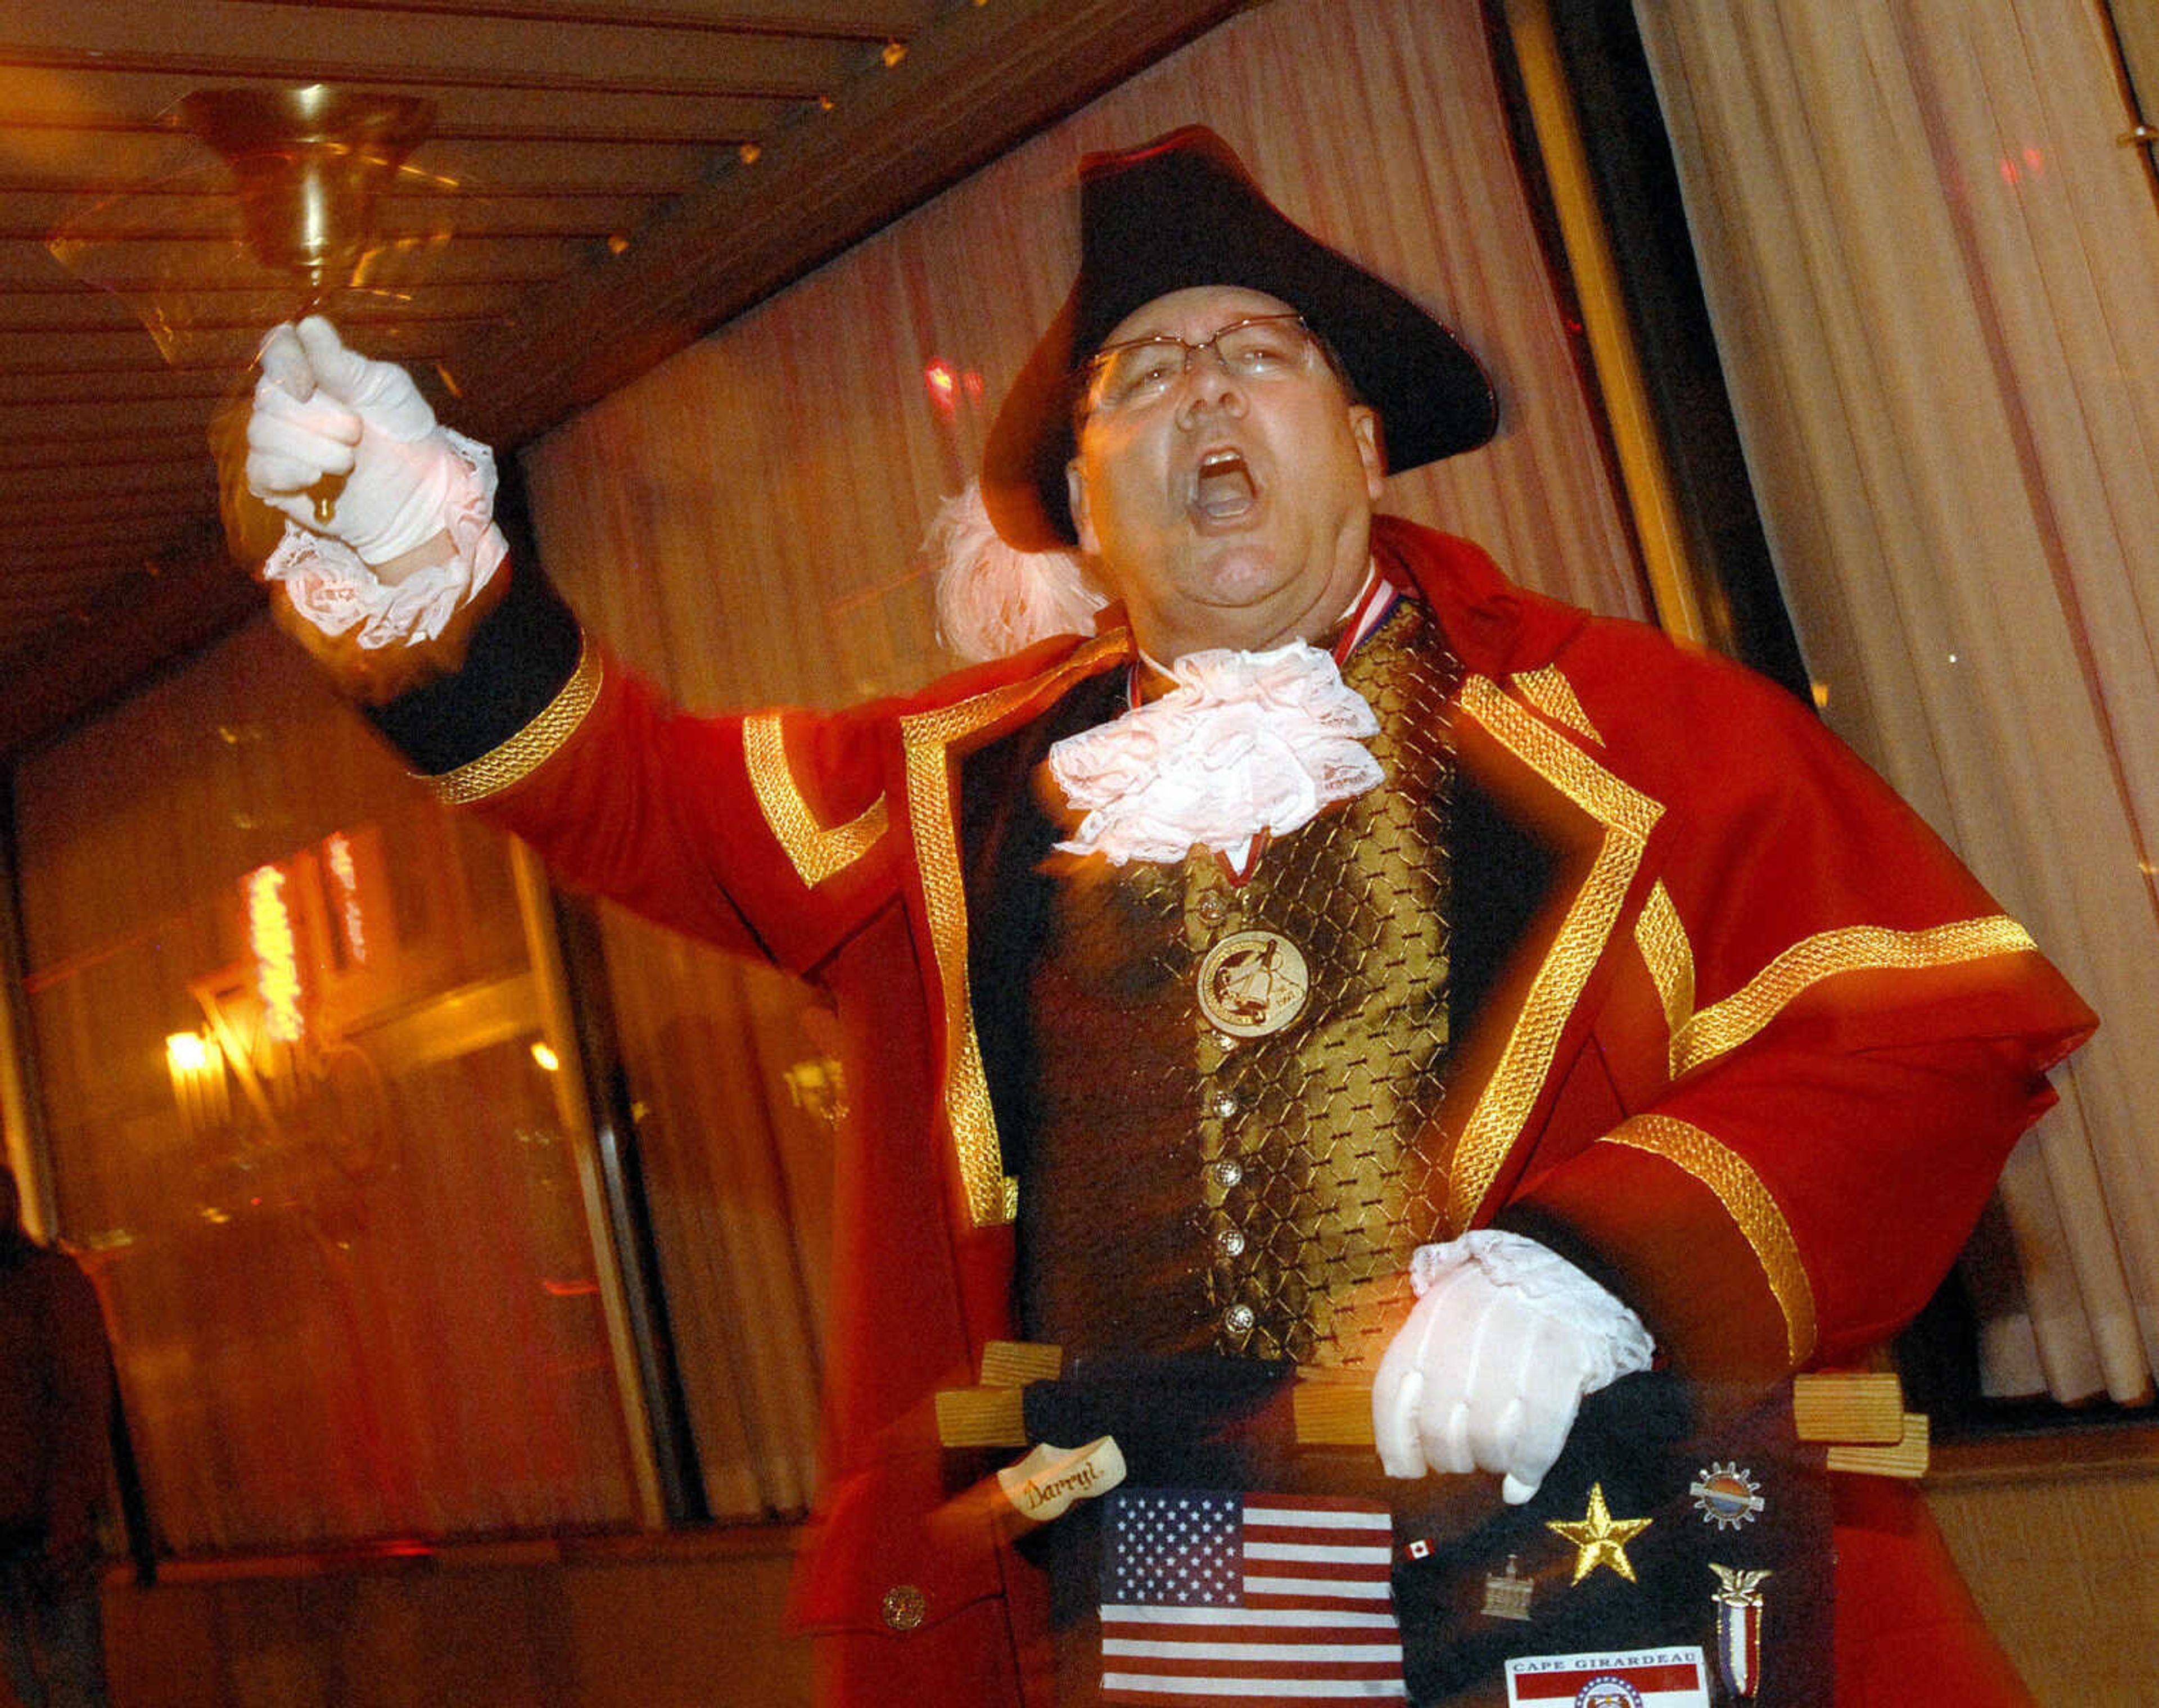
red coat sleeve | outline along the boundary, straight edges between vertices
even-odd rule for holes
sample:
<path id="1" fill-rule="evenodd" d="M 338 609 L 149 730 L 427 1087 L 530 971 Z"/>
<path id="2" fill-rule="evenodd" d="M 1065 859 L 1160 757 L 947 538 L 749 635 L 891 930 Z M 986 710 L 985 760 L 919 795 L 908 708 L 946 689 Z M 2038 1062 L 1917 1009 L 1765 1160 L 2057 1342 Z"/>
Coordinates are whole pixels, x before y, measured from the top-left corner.
<path id="1" fill-rule="evenodd" d="M 480 802 L 480 813 L 534 846 L 566 884 L 611 898 L 660 924 L 738 952 L 754 954 L 802 973 L 813 968 L 894 893 L 891 831 L 876 739 L 877 709 L 839 714 L 788 711 L 711 717 L 691 716 L 670 706 L 651 685 L 598 655 L 597 696 L 572 734 L 515 785 Z"/>
<path id="2" fill-rule="evenodd" d="M 1742 672 L 1613 625 L 1597 625 L 1563 660 L 1609 763 L 1664 808 L 1648 845 L 1619 972 L 1592 1046 L 1613 1080 L 1623 1118 L 1607 1131 L 1546 1146 L 1514 1198 L 1509 1218 L 1594 1255 L 1683 1366 L 1705 1375 L 1755 1376 L 1846 1357 L 1895 1332 L 1921 1307 L 1954 1259 L 2017 1137 L 2053 1100 L 2043 1076 L 2096 1022 L 2054 969 L 1918 817 L 1795 701 Z"/>
<path id="3" fill-rule="evenodd" d="M 879 752 L 890 709 L 872 706 L 841 715 L 789 711 L 709 717 L 683 714 L 588 635 L 546 578 L 522 565 L 508 565 L 454 647 L 437 648 L 431 675 L 407 664 L 392 672 L 409 685 L 379 704 L 332 658 L 332 672 L 381 732 L 447 803 L 472 807 L 536 847 L 566 884 L 608 896 L 660 923 L 707 941 L 806 972 L 893 893 L 889 822 Z"/>

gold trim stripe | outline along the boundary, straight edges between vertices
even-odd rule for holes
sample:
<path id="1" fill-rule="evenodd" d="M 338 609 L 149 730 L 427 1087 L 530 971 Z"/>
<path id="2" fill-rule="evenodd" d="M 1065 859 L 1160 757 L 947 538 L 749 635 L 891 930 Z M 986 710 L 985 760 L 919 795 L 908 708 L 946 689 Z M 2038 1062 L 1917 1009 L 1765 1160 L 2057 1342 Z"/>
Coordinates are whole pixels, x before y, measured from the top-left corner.
<path id="1" fill-rule="evenodd" d="M 1446 1214 L 1450 1233 L 1468 1227 L 1518 1138 L 1551 1069 L 1558 1040 L 1608 941 L 1661 807 L 1612 774 L 1509 700 L 1490 679 L 1472 675 L 1463 682 L 1459 706 L 1503 745 L 1606 827 L 1602 844 L 1530 989 L 1501 1056 L 1455 1144 L 1450 1164 Z"/>
<path id="2" fill-rule="evenodd" d="M 2036 951 L 2037 945 L 2024 928 L 2002 914 L 1910 932 L 1871 925 L 1848 927 L 1810 936 L 1782 952 L 1742 989 L 1694 1015 L 1672 1037 L 1673 1077 L 1698 1068 L 1751 1039 L 1808 988 L 1826 978 L 1861 970 L 1923 970 L 2021 951 Z"/>
<path id="3" fill-rule="evenodd" d="M 1602 738 L 1588 717 L 1566 676 L 1555 665 L 1548 665 L 1532 671 L 1516 674 L 1509 680 L 1529 705 L 1543 715 L 1602 746 Z"/>
<path id="4" fill-rule="evenodd" d="M 1644 1114 L 1630 1118 L 1597 1142 L 1618 1144 L 1662 1157 L 1707 1187 L 1731 1217 L 1754 1253 L 1785 1321 L 1789 1355 L 1796 1366 L 1811 1354 L 1817 1334 L 1815 1305 L 1810 1281 L 1789 1226 L 1771 1193 L 1744 1159 L 1704 1130 L 1673 1117 Z"/>
<path id="5" fill-rule="evenodd" d="M 1672 1059 L 1671 1071 L 1676 1078 L 1676 1042 L 1694 1012 L 1695 977 L 1690 945 L 1683 924 L 1668 892 L 1660 881 L 1654 884 L 1633 928 L 1635 940 L 1659 996 L 1667 1023 L 1668 1054 Z"/>
<path id="6" fill-rule="evenodd" d="M 745 759 L 752 789 L 769 826 L 805 886 L 813 887 L 847 867 L 867 853 L 888 829 L 888 817 L 885 797 L 881 794 L 862 814 L 846 824 L 829 828 L 820 825 L 797 785 L 785 754 L 783 713 L 764 712 L 746 717 L 742 726 Z"/>
<path id="7" fill-rule="evenodd" d="M 525 779 L 568 742 L 596 702 L 602 686 L 603 670 L 599 653 L 583 639 L 577 666 L 566 683 L 546 707 L 513 736 L 488 753 L 448 773 L 434 775 L 412 773 L 441 800 L 452 806 L 469 805 L 505 791 Z"/>
<path id="8" fill-rule="evenodd" d="M 976 1227 L 1011 1223 L 1017 1215 L 1017 1182 L 1003 1173 L 1001 1150 L 973 1017 L 967 973 L 968 933 L 957 831 L 945 753 L 955 740 L 990 725 L 1029 700 L 1047 700 L 1099 666 L 1105 654 L 1126 655 L 1129 636 L 1117 629 L 1084 644 L 1051 674 L 900 719 L 909 816 L 937 972 L 943 994 L 945 1035 L 944 1097 L 970 1214 Z"/>
<path id="9" fill-rule="evenodd" d="M 1644 842 L 1663 814 L 1660 805 L 1621 780 L 1555 731 L 1527 715 L 1489 678 L 1473 675 L 1466 678 L 1461 691 L 1461 706 L 1505 746 L 1595 820 Z"/>

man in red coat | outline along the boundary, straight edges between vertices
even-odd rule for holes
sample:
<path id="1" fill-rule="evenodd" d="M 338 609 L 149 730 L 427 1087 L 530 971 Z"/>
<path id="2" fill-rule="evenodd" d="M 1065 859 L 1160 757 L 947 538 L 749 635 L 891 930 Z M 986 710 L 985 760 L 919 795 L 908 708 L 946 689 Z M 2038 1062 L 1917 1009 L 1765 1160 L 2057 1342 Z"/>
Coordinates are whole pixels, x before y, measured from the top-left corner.
<path id="1" fill-rule="evenodd" d="M 821 981 L 847 1020 L 852 1119 L 836 1163 L 837 1286 L 819 1548 L 796 1593 L 831 1700 L 1250 1700 L 1254 1691 L 1514 1703 L 1560 1689 L 1796 1704 L 1839 1704 L 2020 1701 L 1913 1502 L 1830 1493 L 1791 1437 L 1788 1377 L 1878 1346 L 1938 1283 L 2089 1012 L 1941 844 L 1798 704 L 1732 667 L 1514 587 L 1470 545 L 1374 513 L 1385 470 L 1474 448 L 1494 431 L 1493 396 L 1473 359 L 1421 308 L 1283 219 L 1210 133 L 1187 131 L 1084 168 L 1080 277 L 992 435 L 984 486 L 999 533 L 1025 550 L 1063 543 L 1112 605 L 1095 625 L 898 701 L 836 713 L 685 718 L 614 665 L 488 525 L 486 453 L 441 430 L 402 374 L 349 353 L 320 321 L 272 334 L 250 432 L 249 487 L 290 520 L 268 568 L 311 636 L 437 790 L 532 841 L 567 881 Z M 1065 1373 L 1028 1393 L 1030 1439 L 1069 1449 L 1106 1436 L 1129 1484 L 1023 1539 L 969 1487 L 988 1466 L 940 1445 L 932 1398 L 973 1381 L 988 1344 L 1054 1342 Z M 1190 1612 L 1174 1579 L 1142 1483 L 1240 1524 L 1368 1527 L 1293 1592 L 1230 1567 L 1227 1611 Z M 1281 1385 L 1293 1369 L 1369 1390 L 1375 1455 L 1288 1445 Z M 345 481 L 328 523 L 308 494 L 326 474 Z"/>

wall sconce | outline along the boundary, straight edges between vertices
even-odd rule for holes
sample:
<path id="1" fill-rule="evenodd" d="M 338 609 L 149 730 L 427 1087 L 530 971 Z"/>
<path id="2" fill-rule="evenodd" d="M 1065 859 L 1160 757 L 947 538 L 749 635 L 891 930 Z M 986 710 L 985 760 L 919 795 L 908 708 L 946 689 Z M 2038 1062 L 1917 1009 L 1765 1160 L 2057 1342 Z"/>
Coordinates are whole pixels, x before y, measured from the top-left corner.
<path id="1" fill-rule="evenodd" d="M 176 1102 L 191 1136 L 198 1136 L 226 1125 L 230 1116 L 230 1091 L 224 1051 L 215 1038 L 201 1032 L 188 1031 L 170 1033 L 166 1039 L 167 1064 Z"/>

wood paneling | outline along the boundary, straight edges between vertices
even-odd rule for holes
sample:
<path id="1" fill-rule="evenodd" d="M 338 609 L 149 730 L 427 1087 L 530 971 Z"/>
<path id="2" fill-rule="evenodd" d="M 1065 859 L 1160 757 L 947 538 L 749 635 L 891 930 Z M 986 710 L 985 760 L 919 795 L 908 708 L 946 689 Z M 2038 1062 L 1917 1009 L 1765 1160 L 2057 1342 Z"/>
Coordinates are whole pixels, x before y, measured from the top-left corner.
<path id="1" fill-rule="evenodd" d="M 168 587 L 210 574 L 216 534 L 204 429 L 217 401 L 241 393 L 260 330 L 294 312 L 303 297 L 241 256 L 225 168 L 173 119 L 174 103 L 197 88 L 330 83 L 432 99 L 434 127 L 378 210 L 379 232 L 413 240 L 371 264 L 378 294 L 337 306 L 360 348 L 457 378 L 460 422 L 510 450 L 1239 7 L 1232 0 L 105 0 L 95 6 L 29 0 L 0 13 L 0 467 L 39 469 L 42 485 L 3 494 L 20 526 L 0 531 L 0 672 L 38 691 L 0 717 L 0 758 L 205 637 L 200 620 L 161 636 L 132 618 L 148 562 Z M 158 489 L 194 497 L 118 530 L 100 515 L 116 467 L 163 470 Z M 95 234 L 94 287 L 62 268 L 45 240 L 65 230 Z M 184 336 L 161 350 L 136 316 L 151 298 Z M 255 608 L 228 594 L 194 603 L 196 616 Z"/>

